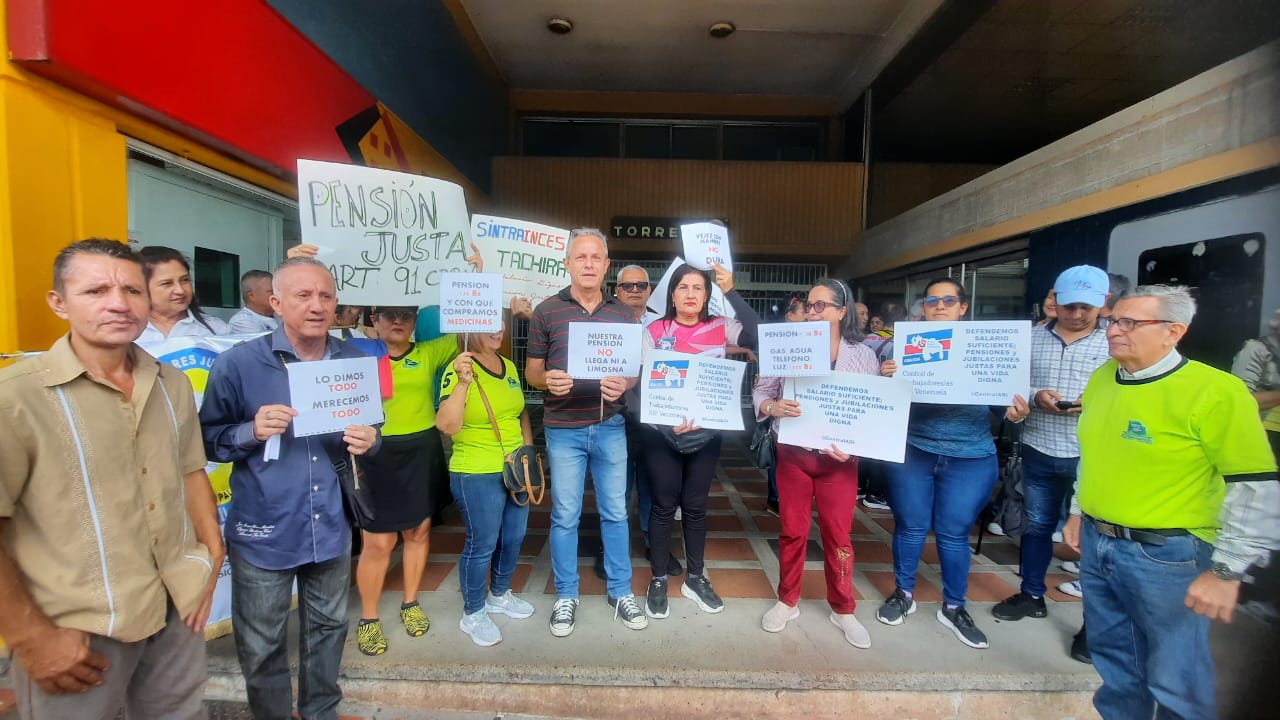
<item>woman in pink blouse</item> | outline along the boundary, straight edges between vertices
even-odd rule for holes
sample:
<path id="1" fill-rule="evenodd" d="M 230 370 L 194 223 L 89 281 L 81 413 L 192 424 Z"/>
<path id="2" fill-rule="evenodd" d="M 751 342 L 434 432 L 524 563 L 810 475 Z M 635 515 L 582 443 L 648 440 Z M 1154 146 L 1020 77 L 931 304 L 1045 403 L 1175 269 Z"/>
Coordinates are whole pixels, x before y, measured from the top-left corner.
<path id="1" fill-rule="evenodd" d="M 780 578 L 777 591 L 779 600 L 762 618 L 762 628 L 769 632 L 781 632 L 789 621 L 799 617 L 799 602 L 810 522 L 810 509 L 816 498 L 831 621 L 856 648 L 870 648 L 870 637 L 865 627 L 854 616 L 855 603 L 852 590 L 853 551 L 850 534 L 857 493 L 857 458 L 844 453 L 835 446 L 818 451 L 779 443 L 776 457 L 781 526 L 779 545 Z M 810 290 L 804 306 L 807 321 L 827 321 L 830 325 L 832 371 L 878 375 L 880 366 L 874 352 L 863 344 L 851 303 L 854 299 L 847 283 L 836 279 L 822 279 Z M 757 410 L 757 419 L 798 417 L 803 412 L 798 401 L 783 399 L 783 378 L 759 378 L 753 393 L 753 403 Z"/>

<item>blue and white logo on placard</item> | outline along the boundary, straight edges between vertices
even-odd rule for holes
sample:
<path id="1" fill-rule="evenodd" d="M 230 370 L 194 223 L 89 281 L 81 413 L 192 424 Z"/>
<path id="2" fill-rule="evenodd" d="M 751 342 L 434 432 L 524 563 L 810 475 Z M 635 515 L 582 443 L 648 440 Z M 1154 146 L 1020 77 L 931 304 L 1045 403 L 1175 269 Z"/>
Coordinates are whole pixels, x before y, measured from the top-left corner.
<path id="1" fill-rule="evenodd" d="M 903 351 L 903 365 L 911 365 L 947 361 L 952 342 L 952 329 L 928 332 L 916 333 L 907 338 L 907 342 Z"/>
<path id="2" fill-rule="evenodd" d="M 657 389 L 668 388 L 683 388 L 688 373 L 689 365 L 689 360 L 670 360 L 656 363 L 651 370 L 649 378 L 649 387 Z"/>

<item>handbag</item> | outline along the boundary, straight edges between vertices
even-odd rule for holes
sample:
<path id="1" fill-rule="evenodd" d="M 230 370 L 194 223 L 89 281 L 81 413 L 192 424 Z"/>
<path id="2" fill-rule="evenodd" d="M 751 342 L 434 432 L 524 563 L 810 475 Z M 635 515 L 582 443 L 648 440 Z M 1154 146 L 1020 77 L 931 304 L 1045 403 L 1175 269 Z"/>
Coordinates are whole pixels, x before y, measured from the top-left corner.
<path id="1" fill-rule="evenodd" d="M 751 459 L 753 466 L 760 469 L 767 469 L 774 466 L 776 459 L 776 439 L 772 431 L 773 423 L 773 418 L 769 417 L 764 420 L 757 422 L 749 447 Z"/>
<path id="2" fill-rule="evenodd" d="M 1023 484 L 1024 474 L 1021 453 L 1021 441 L 1017 440 L 1013 442 L 1011 452 L 1000 471 L 1002 487 L 1002 499 L 996 508 L 995 520 L 1009 537 L 1017 539 L 1024 535 L 1027 529 L 1024 488 Z"/>
<path id="3" fill-rule="evenodd" d="M 500 429 L 490 403 L 482 385 L 477 381 L 476 386 L 489 418 L 490 423 L 504 455 L 502 475 L 502 481 L 513 502 L 520 506 L 541 504 L 546 491 L 546 475 L 543 458 L 533 445 L 523 445 L 509 454 L 505 450 Z"/>
<path id="4" fill-rule="evenodd" d="M 716 437 L 717 431 L 704 428 L 700 428 L 681 434 L 675 434 L 673 426 L 657 425 L 657 429 L 669 446 L 681 454 L 691 454 L 700 450 Z"/>
<path id="5" fill-rule="evenodd" d="M 368 527 L 374 521 L 374 502 L 369 485 L 365 480 L 364 470 L 357 463 L 354 455 L 347 453 L 335 458 L 333 452 L 329 451 L 330 460 L 342 491 L 347 518 L 353 527 L 360 529 Z"/>

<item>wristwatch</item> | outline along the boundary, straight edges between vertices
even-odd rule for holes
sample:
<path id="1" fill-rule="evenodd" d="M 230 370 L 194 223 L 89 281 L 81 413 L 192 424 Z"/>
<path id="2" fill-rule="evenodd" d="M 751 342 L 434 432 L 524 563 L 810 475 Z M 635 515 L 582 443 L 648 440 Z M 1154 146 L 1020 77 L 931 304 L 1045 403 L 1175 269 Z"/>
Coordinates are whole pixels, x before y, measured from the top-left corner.
<path id="1" fill-rule="evenodd" d="M 1233 581 L 1240 581 L 1244 579 L 1244 574 L 1233 570 L 1225 563 L 1217 562 L 1211 566 L 1211 572 L 1217 577 L 1224 580 Z"/>

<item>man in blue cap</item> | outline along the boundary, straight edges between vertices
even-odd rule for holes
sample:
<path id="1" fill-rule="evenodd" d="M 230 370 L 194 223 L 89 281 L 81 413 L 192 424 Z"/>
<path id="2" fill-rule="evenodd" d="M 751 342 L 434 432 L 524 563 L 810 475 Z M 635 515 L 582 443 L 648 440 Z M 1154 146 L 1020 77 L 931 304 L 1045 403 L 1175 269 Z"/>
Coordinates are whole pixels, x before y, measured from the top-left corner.
<path id="1" fill-rule="evenodd" d="M 1054 284 L 1057 306 L 1057 318 L 1032 330 L 1030 415 L 1026 418 L 1022 436 L 1023 478 L 1027 527 L 1021 539 L 1021 591 L 993 607 L 993 615 L 1003 621 L 1016 621 L 1025 617 L 1046 618 L 1045 576 L 1053 555 L 1053 534 L 1061 518 L 1064 501 L 1075 480 L 1080 451 L 1076 429 L 1081 410 L 1080 398 L 1092 373 L 1109 359 L 1106 331 L 1099 323 L 1099 312 L 1107 305 L 1110 281 L 1105 270 L 1083 264 L 1063 271 Z"/>

